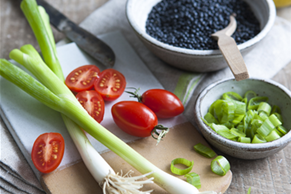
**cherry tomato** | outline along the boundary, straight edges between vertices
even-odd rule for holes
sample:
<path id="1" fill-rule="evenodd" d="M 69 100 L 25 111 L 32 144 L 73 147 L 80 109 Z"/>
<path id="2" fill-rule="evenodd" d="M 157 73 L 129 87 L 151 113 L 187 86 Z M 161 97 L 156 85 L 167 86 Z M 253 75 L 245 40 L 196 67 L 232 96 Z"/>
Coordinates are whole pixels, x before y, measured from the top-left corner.
<path id="1" fill-rule="evenodd" d="M 114 69 L 106 69 L 100 73 L 99 78 L 95 81 L 94 85 L 94 89 L 99 93 L 100 93 L 104 100 L 107 101 L 112 101 L 116 99 L 121 96 L 125 89 L 126 83 L 126 81 L 124 75 L 118 71 Z"/>
<path id="2" fill-rule="evenodd" d="M 113 105 L 111 110 L 113 118 L 116 124 L 120 129 L 129 134 L 135 136 L 141 137 L 145 137 L 150 136 L 152 131 L 154 128 L 158 123 L 157 117 L 156 116 L 153 111 L 146 106 L 138 102 L 134 101 L 122 101 Z"/>
<path id="3" fill-rule="evenodd" d="M 57 168 L 61 162 L 63 157 L 65 146 L 64 140 L 61 134 L 59 133 L 44 133 L 39 136 L 35 141 L 32 148 L 31 157 L 33 162 L 35 166 L 39 171 L 43 173 L 47 173 L 51 172 Z"/>
<path id="4" fill-rule="evenodd" d="M 94 83 L 100 72 L 100 70 L 97 66 L 93 65 L 83 65 L 85 66 L 81 66 L 73 70 L 66 78 L 65 83 L 69 89 L 75 92 L 79 92 L 91 89 L 93 88 Z"/>
<path id="5" fill-rule="evenodd" d="M 182 103 L 178 97 L 176 95 L 169 91 L 162 89 L 151 89 L 146 91 L 140 96 L 137 93 L 137 89 L 134 93 L 132 92 L 128 92 L 138 98 L 138 101 L 142 103 L 148 107 L 156 114 L 158 118 L 170 118 L 176 116 L 180 114 L 184 111 L 184 107 Z"/>
<path id="6" fill-rule="evenodd" d="M 105 105 L 104 101 L 102 97 L 99 93 L 94 90 L 89 90 L 87 91 L 83 91 L 78 93 L 76 96 L 77 99 L 89 114 L 92 117 L 98 122 L 100 123 L 103 119 L 104 115 Z"/>

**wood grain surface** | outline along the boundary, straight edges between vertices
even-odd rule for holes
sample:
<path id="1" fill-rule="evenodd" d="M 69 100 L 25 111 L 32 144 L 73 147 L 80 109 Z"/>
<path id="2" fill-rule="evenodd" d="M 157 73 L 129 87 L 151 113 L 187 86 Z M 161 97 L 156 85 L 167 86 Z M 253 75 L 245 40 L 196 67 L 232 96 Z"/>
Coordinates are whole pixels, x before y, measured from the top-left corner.
<path id="1" fill-rule="evenodd" d="M 226 193 L 229 194 L 239 193 L 237 194 L 247 193 L 247 188 L 252 187 L 252 194 L 258 193 L 267 194 L 275 193 L 282 194 L 287 194 L 291 193 L 291 143 L 288 146 L 278 153 L 270 157 L 261 160 L 249 161 L 232 158 L 229 158 L 233 175 L 232 183 Z M 19 7 L 20 0 L 0 0 L 0 57 L 8 59 L 9 52 L 13 49 L 29 43 L 39 49 L 31 30 Z M 85 19 L 90 13 L 105 3 L 107 0 L 54 0 L 46 0 L 55 6 L 73 21 L 79 23 Z M 291 91 L 291 62 L 285 67 L 275 76 L 272 79 L 286 86 Z M 277 15 L 285 18 L 291 22 L 291 6 L 285 8 L 277 9 Z M 65 37 L 54 29 L 54 35 L 57 42 Z M 9 134 L 9 133 L 1 118 L 1 127 L 2 125 L 1 133 Z M 19 157 L 22 161 L 26 161 L 19 151 L 18 152 Z M 12 137 L 9 136 L 11 144 L 15 144 Z"/>

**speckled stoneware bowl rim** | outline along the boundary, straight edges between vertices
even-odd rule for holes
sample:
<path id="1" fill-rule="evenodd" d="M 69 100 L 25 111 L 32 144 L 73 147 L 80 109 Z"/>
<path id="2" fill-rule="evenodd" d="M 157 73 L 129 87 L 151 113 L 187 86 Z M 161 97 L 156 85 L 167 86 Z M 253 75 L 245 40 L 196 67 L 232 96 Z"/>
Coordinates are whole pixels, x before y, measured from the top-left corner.
<path id="1" fill-rule="evenodd" d="M 194 110 L 195 114 L 195 119 L 199 128 L 203 134 L 202 130 L 210 135 L 212 139 L 218 143 L 228 147 L 237 148 L 241 150 L 256 152 L 257 151 L 262 151 L 274 148 L 277 148 L 288 144 L 291 140 L 291 131 L 290 131 L 282 137 L 278 139 L 271 142 L 256 144 L 249 144 L 237 142 L 228 139 L 221 136 L 215 132 L 208 126 L 203 122 L 201 118 L 203 117 L 201 113 L 201 102 L 207 93 L 215 87 L 223 83 L 232 81 L 234 82 L 238 82 L 233 78 L 227 78 L 212 84 L 207 87 L 199 94 L 197 99 L 196 102 Z M 255 78 L 248 78 L 251 80 L 256 80 L 261 82 L 265 82 L 267 84 L 274 85 L 291 98 L 291 92 L 284 86 L 274 81 L 270 80 L 261 79 Z"/>
<path id="2" fill-rule="evenodd" d="M 188 55 L 204 57 L 203 56 L 209 57 L 210 56 L 216 56 L 214 55 L 220 56 L 222 55 L 220 51 L 221 50 L 197 50 L 175 47 L 159 41 L 147 34 L 145 31 L 138 27 L 139 26 L 136 22 L 134 13 L 131 8 L 134 0 L 128 0 L 126 4 L 126 15 L 129 22 L 129 23 L 136 33 L 138 34 L 148 42 L 162 49 L 165 49 L 169 51 L 181 54 Z M 269 10 L 268 19 L 266 24 L 264 28 L 253 38 L 237 46 L 242 51 L 254 45 L 259 42 L 265 37 L 272 27 L 275 21 L 276 15 L 276 9 L 273 0 L 264 0 L 267 2 Z"/>

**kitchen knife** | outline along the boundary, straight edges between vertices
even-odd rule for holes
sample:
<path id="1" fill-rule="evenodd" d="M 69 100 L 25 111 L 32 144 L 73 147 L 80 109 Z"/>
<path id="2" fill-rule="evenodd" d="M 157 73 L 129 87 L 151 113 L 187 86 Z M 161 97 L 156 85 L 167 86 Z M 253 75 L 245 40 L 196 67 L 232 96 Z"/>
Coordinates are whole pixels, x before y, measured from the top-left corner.
<path id="1" fill-rule="evenodd" d="M 95 59 L 102 63 L 107 68 L 113 67 L 115 60 L 115 55 L 112 49 L 105 43 L 94 35 L 87 31 L 68 19 L 68 18 L 57 10 L 44 0 L 36 0 L 38 4 L 44 8 L 49 16 L 51 24 L 59 31 L 64 33 L 68 39 L 74 42 L 84 51 Z"/>

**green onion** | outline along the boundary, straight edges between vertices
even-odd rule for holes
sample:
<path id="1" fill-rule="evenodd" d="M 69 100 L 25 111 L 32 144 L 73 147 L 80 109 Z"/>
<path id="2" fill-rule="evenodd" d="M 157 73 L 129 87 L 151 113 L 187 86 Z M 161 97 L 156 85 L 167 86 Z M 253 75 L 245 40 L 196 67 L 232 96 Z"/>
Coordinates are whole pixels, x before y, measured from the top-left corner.
<path id="1" fill-rule="evenodd" d="M 263 137 L 258 134 L 256 134 L 253 139 L 252 142 L 253 143 L 263 143 L 267 142 Z"/>
<path id="2" fill-rule="evenodd" d="M 284 135 L 289 131 L 283 126 L 281 125 L 277 127 L 278 132 L 279 131 Z"/>
<path id="3" fill-rule="evenodd" d="M 244 137 L 247 135 L 238 129 L 236 128 L 231 128 L 230 130 L 230 134 L 231 133 L 237 137 Z"/>
<path id="4" fill-rule="evenodd" d="M 222 116 L 220 121 L 221 123 L 225 123 L 229 121 L 232 121 L 234 117 L 235 105 L 233 102 L 229 101 L 224 101 L 221 105 L 221 107 L 218 107 L 222 109 Z"/>
<path id="5" fill-rule="evenodd" d="M 239 142 L 246 143 L 251 143 L 251 138 L 247 137 L 239 137 L 238 140 Z"/>
<path id="6" fill-rule="evenodd" d="M 193 172 L 187 174 L 183 177 L 185 177 L 187 182 L 194 186 L 198 189 L 202 188 L 201 187 L 200 175 L 199 177 L 199 175 Z"/>
<path id="7" fill-rule="evenodd" d="M 264 112 L 260 112 L 259 115 L 258 115 L 261 120 L 264 121 L 267 119 L 268 119 L 268 114 Z"/>
<path id="8" fill-rule="evenodd" d="M 262 102 L 266 102 L 268 101 L 268 97 L 254 97 L 250 99 L 248 105 L 248 109 L 254 110 L 258 109 L 260 103 Z"/>
<path id="9" fill-rule="evenodd" d="M 230 170 L 230 165 L 228 161 L 225 157 L 221 156 L 217 156 L 216 158 L 212 160 L 211 164 L 211 168 L 212 172 L 218 175 L 223 176 Z"/>
<path id="10" fill-rule="evenodd" d="M 261 126 L 257 129 L 257 133 L 264 137 L 265 136 L 269 135 L 269 134 L 275 127 L 269 119 L 266 119 Z"/>
<path id="11" fill-rule="evenodd" d="M 280 138 L 280 135 L 275 131 L 277 130 L 272 130 L 274 131 L 270 131 L 272 132 L 267 136 L 264 138 L 268 141 L 267 142 L 273 141 Z"/>
<path id="12" fill-rule="evenodd" d="M 234 125 L 238 124 L 242 121 L 245 116 L 243 113 L 242 115 L 236 116 L 232 121 L 232 122 Z"/>
<path id="13" fill-rule="evenodd" d="M 270 122 L 275 126 L 273 127 L 277 127 L 283 124 L 281 122 L 275 114 L 273 114 L 270 116 L 269 117 Z"/>
<path id="14" fill-rule="evenodd" d="M 213 123 L 211 124 L 210 125 L 210 126 L 214 131 L 218 133 L 220 130 L 220 132 L 223 131 L 229 131 L 229 129 L 224 125 L 217 125 Z"/>
<path id="15" fill-rule="evenodd" d="M 282 114 L 276 113 L 271 113 L 273 114 L 279 119 L 281 123 L 283 123 L 283 119 L 281 115 Z"/>
<path id="16" fill-rule="evenodd" d="M 277 106 L 275 105 L 272 107 L 271 114 L 277 113 L 281 114 L 281 109 Z"/>
<path id="17" fill-rule="evenodd" d="M 248 102 L 251 98 L 258 96 L 257 95 L 254 91 L 249 90 L 251 91 L 247 91 L 244 95 L 244 98 L 247 99 Z"/>
<path id="18" fill-rule="evenodd" d="M 259 105 L 257 111 L 258 109 L 258 113 L 263 112 L 267 114 L 269 116 L 271 111 L 271 107 L 268 103 L 264 102 L 261 102 Z"/>
<path id="19" fill-rule="evenodd" d="M 173 160 L 172 159 L 171 166 L 171 172 L 178 175 L 184 175 L 188 173 L 192 170 L 194 163 L 193 161 L 190 161 L 186 159 L 182 158 L 177 158 Z M 174 166 L 177 164 L 181 164 L 186 166 L 188 167 L 184 169 L 180 169 Z"/>
<path id="20" fill-rule="evenodd" d="M 237 136 L 230 132 L 230 130 L 226 131 L 218 131 L 217 133 L 222 136 L 228 139 L 234 140 L 238 137 Z"/>
<path id="21" fill-rule="evenodd" d="M 199 143 L 194 146 L 194 150 L 198 153 L 208 158 L 211 158 L 215 156 L 216 154 L 213 150 L 206 146 L 200 143 Z"/>
<path id="22" fill-rule="evenodd" d="M 251 187 L 249 187 L 247 194 L 251 194 Z"/>
<path id="23" fill-rule="evenodd" d="M 222 95 L 222 99 L 227 100 L 231 100 L 242 101 L 243 98 L 237 93 L 235 92 L 227 92 Z"/>
<path id="24" fill-rule="evenodd" d="M 218 122 L 216 118 L 209 112 L 204 116 L 204 119 L 209 123 L 213 123 L 218 124 Z"/>

